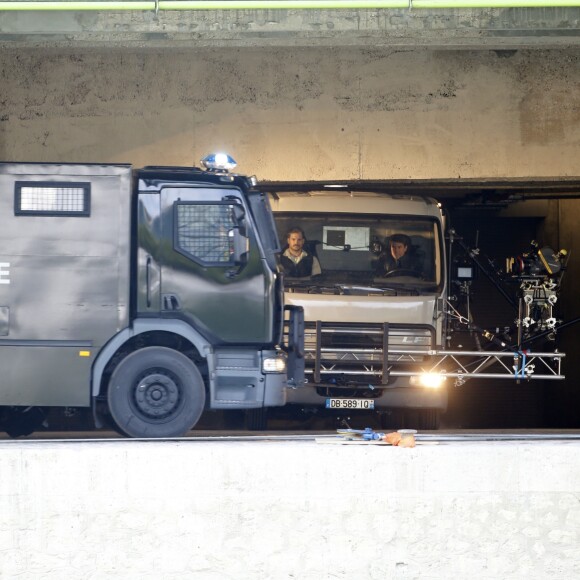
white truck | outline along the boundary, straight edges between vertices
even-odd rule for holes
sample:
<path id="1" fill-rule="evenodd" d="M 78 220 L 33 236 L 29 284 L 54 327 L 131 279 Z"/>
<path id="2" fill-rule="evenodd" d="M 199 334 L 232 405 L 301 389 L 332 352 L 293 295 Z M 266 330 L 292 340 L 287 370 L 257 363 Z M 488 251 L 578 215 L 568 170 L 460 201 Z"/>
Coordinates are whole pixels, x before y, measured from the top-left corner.
<path id="1" fill-rule="evenodd" d="M 467 248 L 453 230 L 446 231 L 441 205 L 434 199 L 348 189 L 333 184 L 294 191 L 282 187 L 270 196 L 282 247 L 288 231 L 298 227 L 305 233 L 304 249 L 318 258 L 322 274 L 303 278 L 285 276 L 286 304 L 304 307 L 306 387 L 289 391 L 287 402 L 309 412 L 380 413 L 382 427 L 407 426 L 423 429 L 437 429 L 441 413 L 446 409 L 448 386 L 460 386 L 471 378 L 524 381 L 537 380 L 560 381 L 565 378 L 560 369 L 564 355 L 552 346 L 544 352 L 534 350 L 540 339 L 554 336 L 558 322 L 553 311 L 567 259 L 566 252 L 535 248 L 516 259 L 519 266 L 500 276 L 486 268 L 477 250 Z M 469 294 L 475 271 L 482 271 L 506 297 L 512 294 L 516 340 L 476 326 L 461 299 Z M 410 258 L 392 272 L 391 242 L 400 242 L 402 233 Z M 473 351 L 451 338 L 460 327 L 477 339 Z M 455 255 L 454 240 L 460 247 L 460 260 Z"/>
<path id="2" fill-rule="evenodd" d="M 447 291 L 443 217 L 439 204 L 433 199 L 404 197 L 368 192 L 313 191 L 304 193 L 281 192 L 272 195 L 271 204 L 283 246 L 288 230 L 299 226 L 305 233 L 305 250 L 319 258 L 322 275 L 303 278 L 285 277 L 286 303 L 304 307 L 305 331 L 306 388 L 289 391 L 287 403 L 341 411 L 380 412 L 387 427 L 391 416 L 412 413 L 420 428 L 437 428 L 440 414 L 447 406 L 447 393 L 442 374 L 425 373 L 431 353 L 444 349 L 445 314 Z M 407 251 L 413 255 L 415 268 L 386 272 L 384 264 L 389 254 L 389 239 L 395 234 L 406 234 L 412 243 Z"/>

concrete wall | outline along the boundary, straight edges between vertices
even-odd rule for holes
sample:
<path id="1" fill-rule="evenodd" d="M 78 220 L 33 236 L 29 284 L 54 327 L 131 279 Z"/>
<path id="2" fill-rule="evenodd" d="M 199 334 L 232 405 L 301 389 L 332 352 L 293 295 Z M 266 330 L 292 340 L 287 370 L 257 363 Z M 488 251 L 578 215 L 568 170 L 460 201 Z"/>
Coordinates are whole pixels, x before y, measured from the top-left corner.
<path id="1" fill-rule="evenodd" d="M 580 471 L 578 442 L 424 444 L 412 449 L 386 447 L 317 445 L 313 442 L 188 442 L 0 442 L 0 578 L 28 580 L 172 580 L 395 579 L 560 580 L 577 578 L 580 564 Z"/>
<path id="2" fill-rule="evenodd" d="M 0 159 L 14 161 L 129 162 L 139 166 L 150 164 L 194 164 L 209 151 L 226 150 L 238 160 L 240 171 L 267 180 L 518 177 L 579 176 L 578 149 L 580 138 L 580 49 L 544 50 L 422 50 L 351 46 L 322 47 L 182 48 L 175 42 L 170 50 L 128 49 L 4 48 L 0 53 Z M 575 289 L 580 279 L 578 260 L 580 200 L 553 203 L 545 236 L 555 245 L 573 250 L 562 299 L 566 320 L 580 316 L 580 306 Z M 571 355 L 563 367 L 569 379 L 565 388 L 556 388 L 571 427 L 579 423 L 580 396 L 575 386 L 580 376 Z M 575 327 L 567 331 L 563 349 L 572 354 L 580 348 Z"/>
<path id="3" fill-rule="evenodd" d="M 578 175 L 577 148 L 580 138 L 580 51 L 403 51 L 341 47 L 297 49 L 215 49 L 153 53 L 117 51 L 82 52 L 6 50 L 0 54 L 0 158 L 5 160 L 52 161 L 118 161 L 145 164 L 193 164 L 208 151 L 225 148 L 240 162 L 240 170 L 270 179 L 408 178 Z"/>

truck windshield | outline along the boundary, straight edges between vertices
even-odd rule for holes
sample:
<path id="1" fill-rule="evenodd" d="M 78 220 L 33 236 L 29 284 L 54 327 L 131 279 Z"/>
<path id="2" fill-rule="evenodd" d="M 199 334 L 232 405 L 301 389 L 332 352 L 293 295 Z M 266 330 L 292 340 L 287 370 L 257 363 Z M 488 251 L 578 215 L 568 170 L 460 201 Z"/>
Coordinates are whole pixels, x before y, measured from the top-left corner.
<path id="1" fill-rule="evenodd" d="M 427 217 L 330 214 L 303 212 L 284 212 L 275 214 L 282 249 L 281 265 L 285 272 L 286 287 L 297 291 L 342 293 L 346 294 L 405 293 L 433 292 L 441 286 L 443 265 L 440 226 L 437 220 Z M 303 254 L 300 254 L 301 237 Z"/>

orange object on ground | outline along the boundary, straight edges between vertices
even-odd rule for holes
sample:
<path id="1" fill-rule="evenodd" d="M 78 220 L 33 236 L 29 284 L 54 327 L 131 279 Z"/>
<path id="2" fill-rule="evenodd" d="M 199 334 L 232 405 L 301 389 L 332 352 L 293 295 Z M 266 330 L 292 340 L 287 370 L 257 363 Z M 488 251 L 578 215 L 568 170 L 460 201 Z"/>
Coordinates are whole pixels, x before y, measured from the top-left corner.
<path id="1" fill-rule="evenodd" d="M 410 448 L 415 447 L 416 443 L 414 435 L 417 432 L 414 430 L 406 430 L 404 429 L 399 431 L 390 433 L 384 435 L 383 440 L 392 445 L 401 447 Z"/>
<path id="2" fill-rule="evenodd" d="M 385 435 L 383 439 L 388 443 L 395 446 L 399 445 L 401 441 L 401 435 L 397 432 L 393 432 Z"/>

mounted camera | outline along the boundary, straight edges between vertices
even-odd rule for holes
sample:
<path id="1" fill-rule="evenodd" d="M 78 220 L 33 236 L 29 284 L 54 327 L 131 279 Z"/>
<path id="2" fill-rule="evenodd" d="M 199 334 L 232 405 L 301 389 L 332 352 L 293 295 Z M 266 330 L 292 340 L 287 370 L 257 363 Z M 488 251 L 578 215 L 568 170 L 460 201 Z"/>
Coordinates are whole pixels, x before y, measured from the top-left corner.
<path id="1" fill-rule="evenodd" d="M 555 251 L 549 247 L 540 248 L 538 243 L 533 240 L 529 251 L 514 258 L 509 258 L 506 264 L 507 270 L 519 283 L 519 314 L 517 322 L 519 343 L 523 338 L 542 332 L 550 332 L 548 339 L 555 340 L 555 328 L 561 321 L 556 318 L 555 307 L 558 300 L 561 279 L 565 270 L 568 254 L 566 250 Z"/>
<path id="2" fill-rule="evenodd" d="M 530 250 L 516 257 L 507 258 L 506 263 L 506 270 L 508 274 L 512 274 L 519 278 L 532 277 L 550 277 L 554 276 L 560 272 L 564 266 L 567 254 L 566 250 L 555 251 L 549 247 L 539 248 L 538 242 L 532 241 Z"/>

